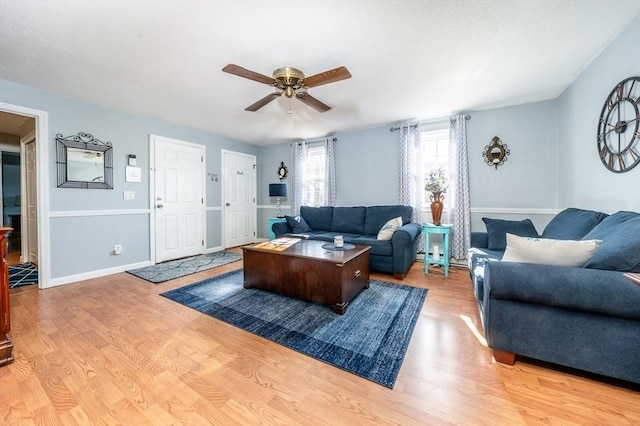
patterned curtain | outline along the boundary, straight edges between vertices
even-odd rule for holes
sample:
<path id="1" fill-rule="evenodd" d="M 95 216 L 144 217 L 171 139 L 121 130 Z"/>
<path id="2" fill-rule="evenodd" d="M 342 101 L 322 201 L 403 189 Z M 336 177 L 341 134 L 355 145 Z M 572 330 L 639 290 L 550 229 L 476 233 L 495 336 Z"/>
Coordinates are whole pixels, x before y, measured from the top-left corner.
<path id="1" fill-rule="evenodd" d="M 449 166 L 450 180 L 450 221 L 452 225 L 452 231 L 450 245 L 450 254 L 453 259 L 467 259 L 470 246 L 471 226 L 469 183 L 469 174 L 466 133 L 466 124 L 467 116 L 461 114 L 451 118 L 450 125 Z"/>
<path id="2" fill-rule="evenodd" d="M 324 142 L 325 146 L 325 156 L 326 160 L 325 169 L 325 192 L 324 197 L 326 206 L 335 206 L 336 194 L 335 172 L 334 137 L 326 138 Z"/>
<path id="3" fill-rule="evenodd" d="M 420 137 L 420 123 L 412 124 L 405 123 L 400 126 L 400 176 L 399 201 L 401 205 L 411 206 L 413 209 L 413 222 L 422 223 L 422 211 L 424 195 L 424 177 L 421 169 L 422 163 L 422 151 Z M 418 243 L 418 252 L 423 251 L 424 247 L 424 242 L 421 234 Z"/>
<path id="4" fill-rule="evenodd" d="M 303 202 L 303 187 L 304 179 L 303 172 L 304 160 L 306 159 L 307 145 L 304 141 L 299 143 L 292 143 L 290 147 L 290 167 L 289 174 L 290 180 L 289 197 L 291 208 L 291 215 L 299 215 L 299 210 Z"/>

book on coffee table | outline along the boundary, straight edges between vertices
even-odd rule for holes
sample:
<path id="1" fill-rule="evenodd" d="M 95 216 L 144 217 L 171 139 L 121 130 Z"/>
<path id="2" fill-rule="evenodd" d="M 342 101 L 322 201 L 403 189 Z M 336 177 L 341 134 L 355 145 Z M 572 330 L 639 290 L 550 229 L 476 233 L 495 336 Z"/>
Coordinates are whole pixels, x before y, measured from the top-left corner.
<path id="1" fill-rule="evenodd" d="M 625 273 L 624 276 L 625 277 L 633 282 L 638 285 L 640 285 L 640 273 Z"/>

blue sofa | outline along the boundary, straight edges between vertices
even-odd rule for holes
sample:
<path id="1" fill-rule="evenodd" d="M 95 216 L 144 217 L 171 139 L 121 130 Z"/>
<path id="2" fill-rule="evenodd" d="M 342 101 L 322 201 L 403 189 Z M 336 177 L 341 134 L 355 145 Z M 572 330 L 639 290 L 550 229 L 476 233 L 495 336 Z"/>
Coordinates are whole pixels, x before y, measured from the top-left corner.
<path id="1" fill-rule="evenodd" d="M 640 380 L 640 286 L 623 276 L 624 272 L 640 272 L 640 213 L 621 211 L 611 215 L 598 212 L 571 208 L 560 212 L 547 226 L 539 238 L 559 240 L 602 240 L 592 256 L 582 267 L 575 267 L 508 261 L 502 261 L 506 246 L 506 233 L 534 238 L 535 229 L 529 221 L 498 221 L 484 218 L 488 232 L 472 232 L 469 266 L 472 281 L 488 346 L 493 349 L 495 360 L 512 365 L 519 355 L 638 384 Z"/>
<path id="2" fill-rule="evenodd" d="M 288 221 L 272 224 L 272 230 L 276 237 L 296 235 L 315 240 L 333 242 L 334 236 L 342 235 L 345 243 L 360 244 L 371 246 L 369 253 L 370 257 L 370 270 L 393 274 L 396 279 L 403 279 L 416 257 L 418 236 L 421 232 L 421 225 L 412 221 L 412 207 L 397 205 L 392 206 L 322 207 L 314 207 L 304 206 L 300 208 L 300 215 L 307 226 L 294 230 L 290 223 L 295 224 L 292 217 L 287 217 Z M 390 220 L 398 217 L 402 217 L 402 226 L 394 232 L 390 240 L 378 240 L 377 236 L 382 227 Z"/>

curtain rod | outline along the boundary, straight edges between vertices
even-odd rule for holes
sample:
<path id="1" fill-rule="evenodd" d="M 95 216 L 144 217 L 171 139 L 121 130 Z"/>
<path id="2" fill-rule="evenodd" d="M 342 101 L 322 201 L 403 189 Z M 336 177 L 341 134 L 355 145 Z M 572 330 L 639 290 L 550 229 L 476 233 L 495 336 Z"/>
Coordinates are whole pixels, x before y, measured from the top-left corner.
<path id="1" fill-rule="evenodd" d="M 303 143 L 303 142 L 307 143 L 311 143 L 322 142 L 326 140 L 326 139 L 330 139 L 334 142 L 338 141 L 337 140 L 337 137 L 325 137 L 327 138 L 322 138 L 307 140 L 302 141 L 298 142 L 292 142 L 291 145 L 299 144 L 297 145 L 299 145 Z"/>
<path id="2" fill-rule="evenodd" d="M 441 121 L 446 121 L 446 118 L 442 119 L 419 121 L 420 124 L 424 124 L 433 123 Z M 389 131 L 392 132 L 400 130 L 402 128 L 399 126 L 397 127 L 390 127 Z M 468 115 L 468 114 L 464 116 L 465 120 L 467 120 L 471 119 L 471 115 Z M 414 124 L 408 125 L 408 127 L 418 127 L 418 122 Z"/>

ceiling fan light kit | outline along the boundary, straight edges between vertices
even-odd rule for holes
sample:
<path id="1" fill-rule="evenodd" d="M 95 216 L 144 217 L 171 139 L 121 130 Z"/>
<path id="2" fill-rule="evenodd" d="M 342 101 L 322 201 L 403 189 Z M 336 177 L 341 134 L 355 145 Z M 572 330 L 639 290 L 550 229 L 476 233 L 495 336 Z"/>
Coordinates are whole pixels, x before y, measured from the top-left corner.
<path id="1" fill-rule="evenodd" d="M 222 71 L 269 85 L 274 86 L 277 91 L 269 94 L 246 108 L 244 110 L 254 112 L 261 108 L 282 95 L 290 99 L 295 97 L 297 99 L 320 112 L 326 112 L 332 108 L 312 96 L 308 92 L 308 88 L 335 82 L 346 79 L 351 78 L 350 72 L 343 66 L 308 77 L 299 69 L 291 67 L 284 67 L 276 69 L 271 77 L 249 70 L 234 64 L 227 64 Z M 289 108 L 289 114 L 291 114 L 291 108 Z"/>

